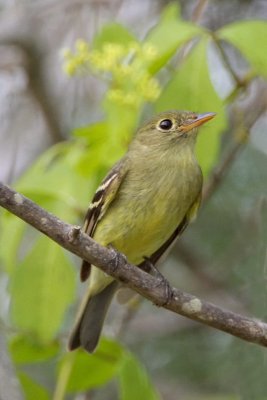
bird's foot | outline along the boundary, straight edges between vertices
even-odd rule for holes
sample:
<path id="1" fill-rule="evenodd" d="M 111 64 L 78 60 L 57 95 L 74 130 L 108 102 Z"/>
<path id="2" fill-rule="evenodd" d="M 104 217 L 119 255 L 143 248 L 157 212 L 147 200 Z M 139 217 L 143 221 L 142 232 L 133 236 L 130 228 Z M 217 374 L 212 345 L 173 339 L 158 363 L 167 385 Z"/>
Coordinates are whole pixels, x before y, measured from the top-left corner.
<path id="1" fill-rule="evenodd" d="M 172 296 L 172 289 L 168 281 L 164 276 L 158 269 L 151 261 L 149 257 L 144 256 L 144 262 L 140 265 L 143 270 L 149 273 L 157 279 L 158 281 L 159 286 L 163 286 L 165 294 L 164 295 L 164 299 L 155 304 L 161 308 L 170 303 Z"/>
<path id="2" fill-rule="evenodd" d="M 114 255 L 112 265 L 112 270 L 114 271 L 120 266 L 118 265 L 125 264 L 127 261 L 127 259 L 125 255 L 119 252 L 118 251 L 112 244 L 108 244 L 108 246 L 107 247 L 113 251 Z"/>

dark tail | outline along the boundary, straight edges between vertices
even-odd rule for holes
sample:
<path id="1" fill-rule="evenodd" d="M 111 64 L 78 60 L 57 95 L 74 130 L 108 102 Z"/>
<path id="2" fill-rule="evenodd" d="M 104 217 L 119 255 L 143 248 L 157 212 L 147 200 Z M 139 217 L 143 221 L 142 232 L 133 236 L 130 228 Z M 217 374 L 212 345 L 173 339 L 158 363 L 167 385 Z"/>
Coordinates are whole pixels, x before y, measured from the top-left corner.
<path id="1" fill-rule="evenodd" d="M 78 321 L 70 337 L 68 346 L 71 351 L 81 346 L 85 348 L 85 350 L 91 353 L 94 351 L 98 343 L 104 321 L 108 308 L 111 302 L 113 296 L 118 287 L 118 283 L 115 281 L 108 285 L 104 290 L 88 299 L 81 317 Z"/>

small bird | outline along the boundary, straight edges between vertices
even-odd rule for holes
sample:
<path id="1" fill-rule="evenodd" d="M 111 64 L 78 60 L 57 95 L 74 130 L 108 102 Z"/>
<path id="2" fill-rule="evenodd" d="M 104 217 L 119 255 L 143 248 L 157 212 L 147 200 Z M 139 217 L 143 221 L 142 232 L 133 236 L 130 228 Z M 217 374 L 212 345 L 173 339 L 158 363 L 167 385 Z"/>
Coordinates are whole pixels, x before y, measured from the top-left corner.
<path id="1" fill-rule="evenodd" d="M 109 172 L 97 190 L 89 207 L 83 228 L 84 232 L 104 246 L 111 246 L 125 255 L 130 263 L 139 266 L 147 260 L 155 266 L 196 214 L 200 204 L 202 187 L 202 173 L 195 156 L 194 149 L 199 126 L 212 119 L 216 113 L 197 114 L 187 111 L 168 111 L 155 116 L 138 130 L 132 141 L 126 154 Z M 77 317 L 77 321 L 69 339 L 69 349 L 73 350 L 81 346 L 87 351 L 91 353 L 95 350 L 99 339 L 106 314 L 113 296 L 121 284 L 98 268 L 83 260 L 81 271 L 81 280 L 85 281 L 89 276 L 89 285 Z"/>

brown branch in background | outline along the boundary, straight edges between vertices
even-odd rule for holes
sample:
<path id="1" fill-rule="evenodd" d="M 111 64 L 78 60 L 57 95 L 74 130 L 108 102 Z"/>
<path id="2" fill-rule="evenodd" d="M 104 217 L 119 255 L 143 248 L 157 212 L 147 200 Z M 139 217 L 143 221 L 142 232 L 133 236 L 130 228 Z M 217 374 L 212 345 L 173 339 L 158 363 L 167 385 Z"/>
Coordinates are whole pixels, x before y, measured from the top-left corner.
<path id="1" fill-rule="evenodd" d="M 267 110 L 267 85 L 263 83 L 258 89 L 253 102 L 250 102 L 245 108 L 237 110 L 237 108 L 232 111 L 233 117 L 233 123 L 231 128 L 232 132 L 231 133 L 235 141 L 235 142 L 229 150 L 223 159 L 214 169 L 210 176 L 208 181 L 204 187 L 202 197 L 204 203 L 206 203 L 219 187 L 236 158 L 238 154 L 247 142 L 248 136 L 250 135 L 250 131 L 254 124 Z M 238 113 L 238 121 L 236 117 Z"/>
<path id="2" fill-rule="evenodd" d="M 265 82 L 258 89 L 253 102 L 251 102 L 244 108 L 235 109 L 232 111 L 234 123 L 230 127 L 233 136 L 236 140 L 225 156 L 221 163 L 216 166 L 211 174 L 209 179 L 203 190 L 203 202 L 205 203 L 217 189 L 222 181 L 225 175 L 235 160 L 239 152 L 247 141 L 247 137 L 249 136 L 251 128 L 257 120 L 267 109 L 267 88 Z M 227 104 L 231 98 L 232 102 L 240 94 L 240 90 L 248 90 L 254 75 L 249 74 L 245 78 L 240 78 L 235 71 L 227 55 L 220 39 L 216 35 L 213 31 L 211 35 L 219 53 L 222 61 L 226 69 L 230 74 L 235 83 L 235 87 L 226 100 Z M 239 114 L 239 120 L 235 119 L 235 114 Z M 240 116 L 241 115 L 242 119 L 240 122 Z"/>
<path id="3" fill-rule="evenodd" d="M 29 88 L 33 97 L 36 101 L 40 107 L 42 112 L 51 137 L 54 143 L 60 142 L 65 139 L 65 135 L 61 130 L 55 110 L 53 106 L 45 88 L 46 83 L 41 78 L 42 59 L 33 45 L 26 44 L 21 44 L 21 48 L 25 51 L 28 59 L 28 63 L 26 69 L 29 79 Z"/>
<path id="4" fill-rule="evenodd" d="M 222 45 L 221 40 L 217 37 L 215 32 L 212 32 L 211 35 L 212 38 L 220 55 L 222 61 L 226 69 L 230 74 L 235 83 L 237 88 L 239 88 L 246 87 L 247 83 L 247 81 L 240 78 L 235 71 Z"/>
<path id="5" fill-rule="evenodd" d="M 30 93 L 40 108 L 43 115 L 50 135 L 54 144 L 65 139 L 65 136 L 61 130 L 55 110 L 45 88 L 46 83 L 41 78 L 41 71 L 43 59 L 39 53 L 39 50 L 29 41 L 11 38 L 13 39 L 1 41 L 0 44 L 7 46 L 12 46 L 18 49 L 18 52 L 22 53 L 24 58 L 23 66 L 27 74 L 29 80 L 28 87 Z"/>
<path id="6" fill-rule="evenodd" d="M 267 347 L 267 324 L 261 321 L 243 316 L 221 308 L 175 288 L 171 288 L 171 297 L 166 296 L 166 284 L 160 279 L 156 278 L 128 263 L 124 256 L 113 249 L 109 249 L 101 246 L 88 236 L 81 231 L 77 233 L 77 227 L 65 223 L 56 217 L 46 211 L 30 200 L 0 182 L 0 205 L 8 210 L 49 237 L 61 246 L 80 257 L 95 265 L 105 272 L 126 285 L 151 301 L 171 311 L 225 332 L 242 339 L 251 342 Z"/>
<path id="7" fill-rule="evenodd" d="M 195 23 L 199 21 L 205 10 L 208 5 L 209 1 L 210 0 L 199 0 L 196 5 L 193 11 L 191 20 Z"/>

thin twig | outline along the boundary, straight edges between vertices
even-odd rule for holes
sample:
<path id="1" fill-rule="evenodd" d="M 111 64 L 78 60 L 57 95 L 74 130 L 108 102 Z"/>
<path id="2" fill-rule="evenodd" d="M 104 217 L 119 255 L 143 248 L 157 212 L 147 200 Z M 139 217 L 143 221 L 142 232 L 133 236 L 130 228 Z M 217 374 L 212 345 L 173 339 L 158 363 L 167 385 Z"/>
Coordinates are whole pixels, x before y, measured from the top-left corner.
<path id="1" fill-rule="evenodd" d="M 231 148 L 228 151 L 226 155 L 222 160 L 215 168 L 211 174 L 209 179 L 205 186 L 204 186 L 202 195 L 203 203 L 206 203 L 209 198 L 213 195 L 223 180 L 223 179 L 237 157 L 238 154 L 247 142 L 248 137 L 250 134 L 251 129 L 255 122 L 266 112 L 267 108 L 267 88 L 264 84 L 257 93 L 255 104 L 250 104 L 246 109 L 240 110 L 239 115 L 242 119 L 242 123 L 240 123 L 240 117 L 238 121 L 234 121 L 234 125 L 232 128 L 232 136 L 235 138 L 239 138 L 233 144 Z M 254 112 L 250 112 L 252 108 Z"/>
<path id="2" fill-rule="evenodd" d="M 205 10 L 209 2 L 209 0 L 199 0 L 196 5 L 193 11 L 191 20 L 195 23 L 199 21 Z"/>
<path id="3" fill-rule="evenodd" d="M 86 234 L 81 231 L 76 238 L 77 228 L 62 221 L 19 193 L 13 190 L 0 182 L 0 205 L 8 210 L 49 237 L 63 247 L 81 258 L 98 267 L 106 273 L 123 283 L 151 301 L 155 304 L 161 304 L 164 308 L 235 336 L 247 341 L 255 343 L 267 347 L 267 324 L 261 321 L 243 316 L 221 308 L 187 293 L 183 292 L 176 288 L 171 288 L 171 296 L 166 296 L 166 282 L 163 284 L 162 280 L 156 278 L 128 263 L 125 257 L 113 249 L 102 247 Z M 73 229 L 76 233 L 73 235 Z"/>
<path id="4" fill-rule="evenodd" d="M 236 73 L 224 49 L 220 40 L 216 35 L 216 33 L 212 32 L 211 35 L 219 53 L 222 61 L 225 66 L 226 70 L 229 72 L 233 79 L 236 84 L 237 87 L 243 87 L 247 85 L 247 83 L 246 81 L 241 79 Z"/>
<path id="5" fill-rule="evenodd" d="M 41 78 L 41 70 L 42 60 L 38 51 L 30 40 L 17 38 L 13 39 L 0 41 L 0 44 L 8 46 L 12 46 L 22 53 L 24 58 L 24 64 L 23 66 L 29 80 L 28 87 L 29 92 L 40 109 L 44 117 L 48 130 L 49 135 L 54 143 L 60 142 L 66 138 L 60 127 L 55 110 L 51 102 L 51 99 L 46 92 L 46 82 L 43 82 Z"/>

